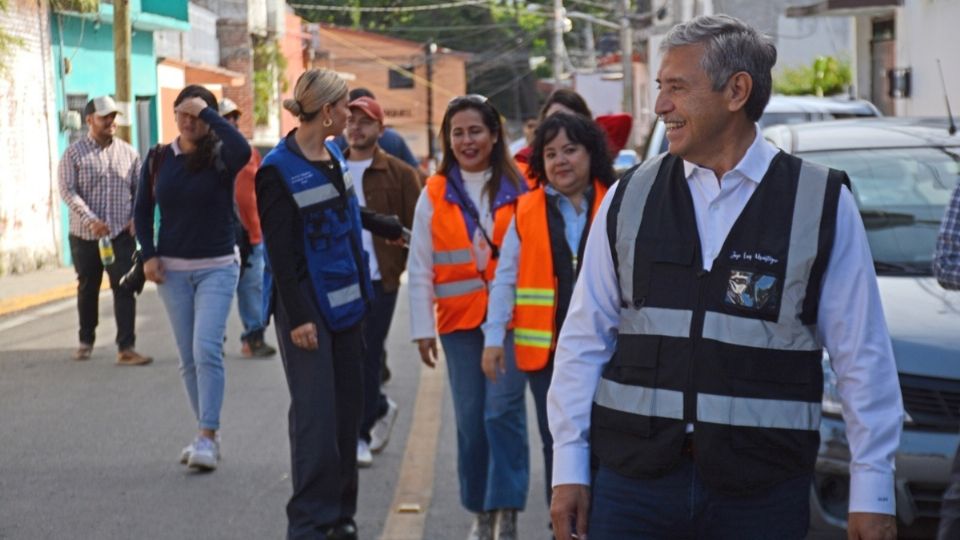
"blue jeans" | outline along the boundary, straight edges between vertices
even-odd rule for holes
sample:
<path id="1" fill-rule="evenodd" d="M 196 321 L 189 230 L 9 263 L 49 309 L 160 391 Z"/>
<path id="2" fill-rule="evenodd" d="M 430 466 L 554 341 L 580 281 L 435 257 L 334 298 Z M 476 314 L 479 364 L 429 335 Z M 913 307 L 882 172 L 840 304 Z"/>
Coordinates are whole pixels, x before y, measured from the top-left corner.
<path id="1" fill-rule="evenodd" d="M 458 456 L 458 470 L 462 506 L 475 513 L 497 509 L 524 509 L 529 482 L 529 457 L 524 396 L 525 377 L 516 367 L 513 351 L 513 332 L 508 332 L 504 344 L 507 372 L 499 375 L 495 384 L 486 379 L 481 368 L 481 361 L 484 338 L 480 328 L 439 335 L 447 363 L 457 426 Z"/>
<path id="2" fill-rule="evenodd" d="M 364 398 L 362 421 L 360 429 L 360 438 L 369 443 L 371 439 L 370 432 L 377 420 L 386 414 L 389 406 L 386 395 L 381 391 L 381 371 L 385 340 L 388 334 L 397 298 L 397 291 L 390 293 L 384 292 L 381 280 L 372 281 L 374 292 L 370 310 L 365 319 L 363 332 L 366 349 L 364 356 L 364 383 L 363 390 Z"/>
<path id="3" fill-rule="evenodd" d="M 164 283 L 158 285 L 158 292 L 165 306 L 173 331 L 180 357 L 180 372 L 200 429 L 219 430 L 220 414 L 224 393 L 223 343 L 226 325 L 239 273 L 239 265 L 232 265 L 196 271 L 166 271 Z"/>
<path id="4" fill-rule="evenodd" d="M 243 326 L 243 332 L 240 340 L 245 341 L 249 338 L 262 341 L 266 324 L 264 320 L 264 302 L 263 293 L 264 281 L 263 277 L 265 258 L 263 242 L 253 246 L 247 261 L 249 267 L 245 268 L 240 277 L 237 288 L 237 301 L 238 309 Z"/>
<path id="5" fill-rule="evenodd" d="M 763 492 L 745 496 L 736 496 L 717 493 L 705 486 L 692 459 L 685 459 L 679 467 L 659 478 L 643 479 L 625 477 L 601 465 L 593 481 L 588 534 L 590 540 L 651 539 L 698 539 L 703 538 L 741 540 L 759 539 L 798 540 L 805 537 L 809 526 L 809 501 L 812 476 L 806 475 L 785 481 Z"/>
<path id="6" fill-rule="evenodd" d="M 549 428 L 546 405 L 547 393 L 549 389 L 553 372 L 552 354 L 551 360 L 546 367 L 540 370 L 526 373 L 533 398 L 537 417 L 538 428 L 542 445 L 542 452 L 544 460 L 544 470 L 547 506 L 550 506 L 552 499 L 552 483 L 553 443 L 552 435 Z"/>

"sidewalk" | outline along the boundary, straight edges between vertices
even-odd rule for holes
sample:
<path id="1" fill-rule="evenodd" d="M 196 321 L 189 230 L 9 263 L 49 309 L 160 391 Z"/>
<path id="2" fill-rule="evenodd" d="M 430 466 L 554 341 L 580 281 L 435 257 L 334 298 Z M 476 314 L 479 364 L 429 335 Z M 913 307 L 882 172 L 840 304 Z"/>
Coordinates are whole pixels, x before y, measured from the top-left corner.
<path id="1" fill-rule="evenodd" d="M 76 276 L 73 267 L 59 267 L 38 270 L 22 274 L 0 276 L 0 317 L 51 302 L 75 296 L 76 292 Z M 104 275 L 104 286 L 109 287 L 108 281 Z"/>

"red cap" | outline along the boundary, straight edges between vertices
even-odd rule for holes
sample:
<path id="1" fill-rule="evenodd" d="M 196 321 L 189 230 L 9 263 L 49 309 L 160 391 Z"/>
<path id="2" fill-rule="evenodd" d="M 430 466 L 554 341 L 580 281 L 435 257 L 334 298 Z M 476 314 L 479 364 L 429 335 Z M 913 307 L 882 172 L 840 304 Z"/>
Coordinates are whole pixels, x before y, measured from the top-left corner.
<path id="1" fill-rule="evenodd" d="M 383 111 L 381 107 L 373 98 L 363 96 L 365 97 L 360 97 L 349 103 L 348 106 L 351 110 L 355 109 L 359 109 L 372 119 L 376 120 L 382 124 L 385 119 Z"/>
<path id="2" fill-rule="evenodd" d="M 607 135 L 608 149 L 613 157 L 624 148 L 629 138 L 633 120 L 631 116 L 627 114 L 620 113 L 608 115 L 598 116 L 595 120 L 604 130 Z"/>

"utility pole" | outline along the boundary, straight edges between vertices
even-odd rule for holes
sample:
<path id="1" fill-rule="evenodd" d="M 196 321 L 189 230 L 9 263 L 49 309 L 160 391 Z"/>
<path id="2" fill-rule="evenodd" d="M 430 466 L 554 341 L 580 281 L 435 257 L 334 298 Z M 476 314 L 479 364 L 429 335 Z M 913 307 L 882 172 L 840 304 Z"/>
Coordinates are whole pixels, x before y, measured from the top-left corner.
<path id="1" fill-rule="evenodd" d="M 630 9 L 630 0 L 622 0 L 621 27 L 621 54 L 623 77 L 623 100 L 622 107 L 624 113 L 634 116 L 633 97 L 633 68 L 632 64 L 633 50 L 633 35 L 629 17 Z"/>
<path id="2" fill-rule="evenodd" d="M 554 0 L 554 14 L 553 57 L 553 73 L 555 81 L 555 87 L 560 87 L 563 70 L 562 56 L 563 46 L 563 37 L 565 13 L 562 0 Z"/>
<path id="3" fill-rule="evenodd" d="M 435 148 L 433 128 L 433 56 L 437 47 L 436 43 L 431 39 L 425 46 L 426 86 L 426 113 L 427 135 L 427 146 L 428 150 L 427 163 L 429 169 L 435 158 Z"/>
<path id="4" fill-rule="evenodd" d="M 131 66 L 131 46 L 130 0 L 113 0 L 114 13 L 113 30 L 115 58 L 115 98 L 123 113 L 127 117 L 123 125 L 118 125 L 117 136 L 131 144 L 131 127 L 132 119 L 128 116 L 132 115 Z"/>

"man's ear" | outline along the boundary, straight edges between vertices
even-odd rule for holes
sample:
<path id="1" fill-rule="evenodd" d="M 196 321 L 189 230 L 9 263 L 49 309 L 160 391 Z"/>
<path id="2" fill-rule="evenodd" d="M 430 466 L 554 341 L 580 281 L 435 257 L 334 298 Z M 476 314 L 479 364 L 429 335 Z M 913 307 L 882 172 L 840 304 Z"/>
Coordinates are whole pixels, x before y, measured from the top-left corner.
<path id="1" fill-rule="evenodd" d="M 725 93 L 728 103 L 728 111 L 733 112 L 741 110 L 745 107 L 748 100 L 751 94 L 753 83 L 752 78 L 746 71 L 741 71 L 732 75 L 728 81 L 726 86 Z"/>
<path id="2" fill-rule="evenodd" d="M 89 127 L 93 127 L 94 123 L 94 116 L 95 115 L 91 114 L 85 116 L 85 124 Z"/>

